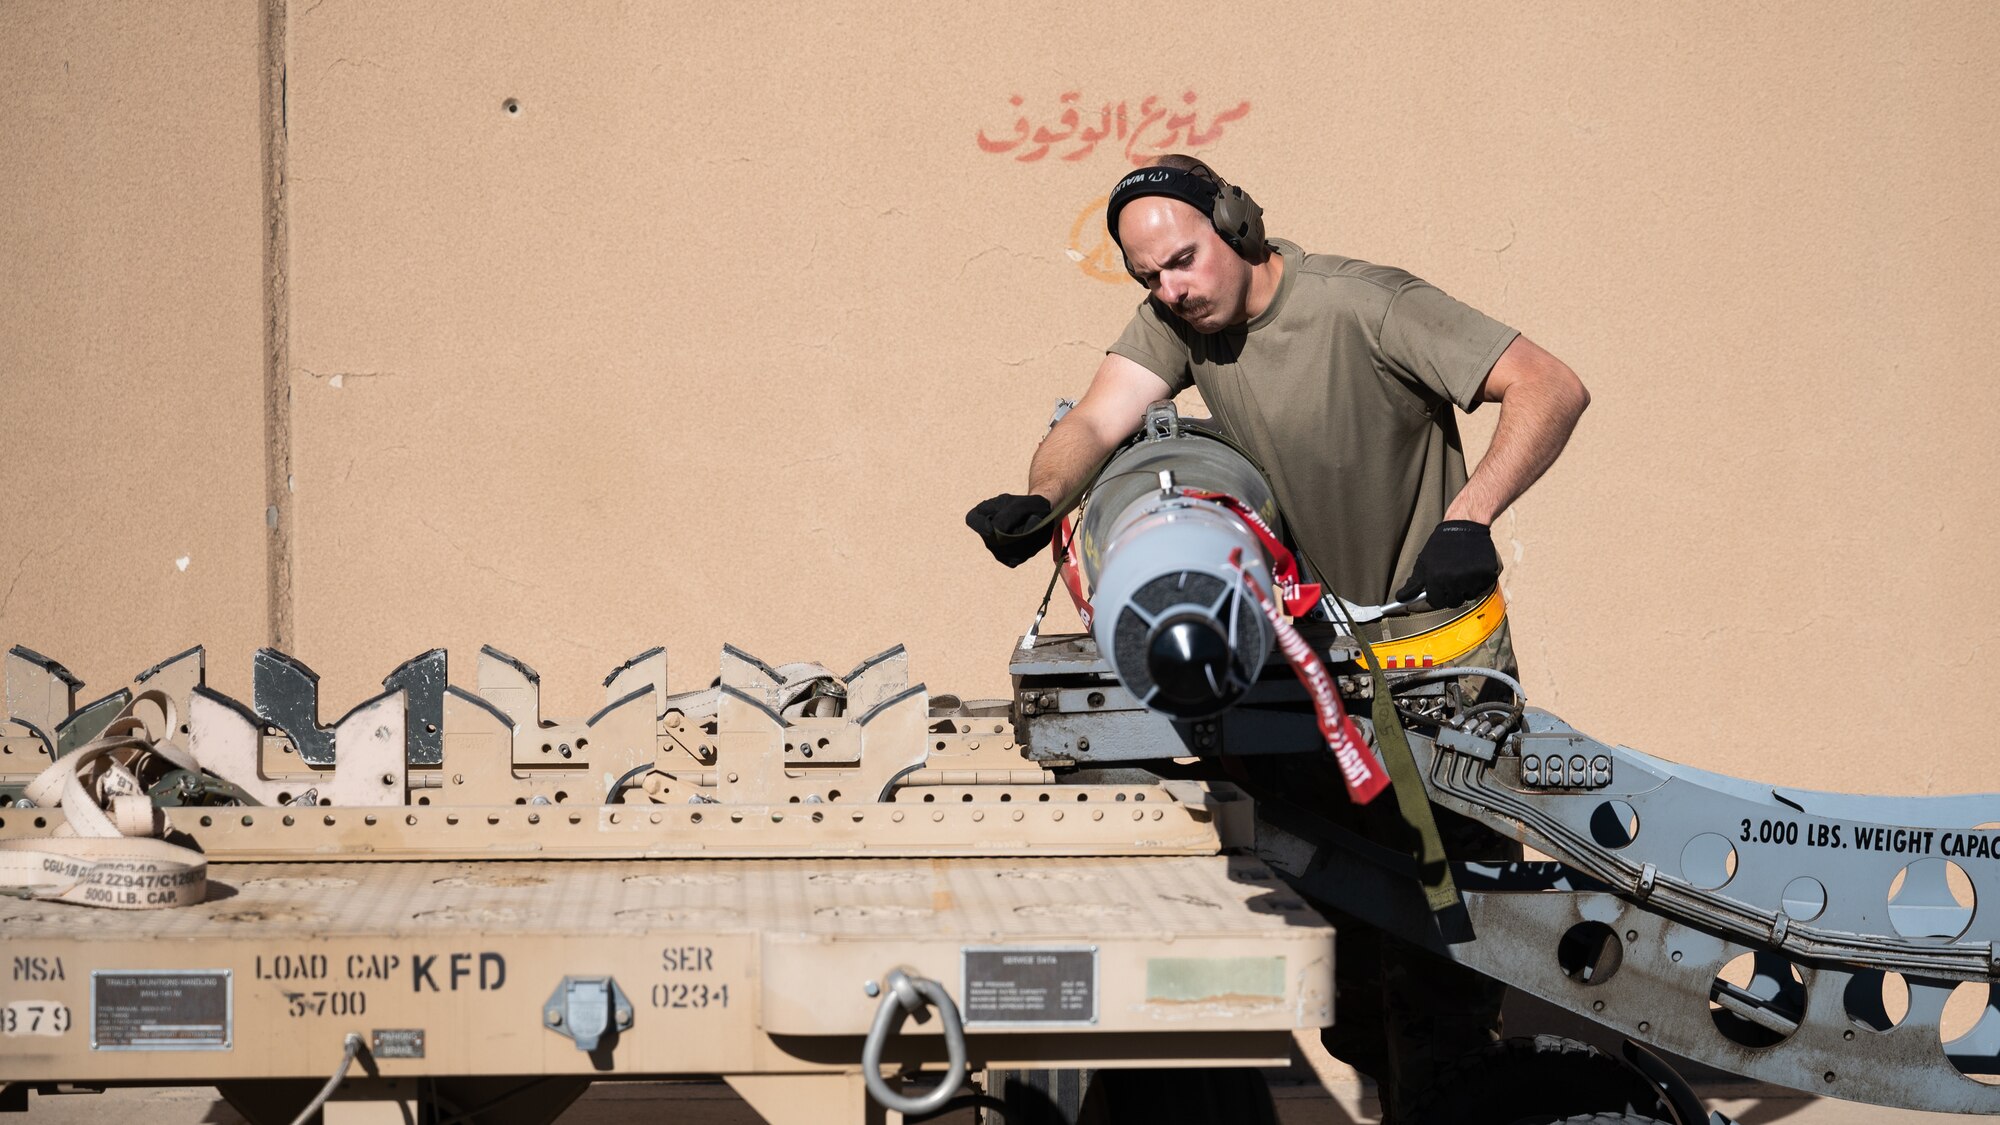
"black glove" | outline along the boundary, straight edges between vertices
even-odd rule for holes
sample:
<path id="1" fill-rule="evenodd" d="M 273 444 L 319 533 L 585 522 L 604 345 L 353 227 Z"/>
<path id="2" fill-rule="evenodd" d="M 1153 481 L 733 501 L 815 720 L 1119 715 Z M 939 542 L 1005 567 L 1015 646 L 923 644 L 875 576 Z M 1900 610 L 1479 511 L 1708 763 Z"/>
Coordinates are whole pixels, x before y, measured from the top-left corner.
<path id="1" fill-rule="evenodd" d="M 977 505 L 966 514 L 966 524 L 980 535 L 985 545 L 995 558 L 1009 567 L 1017 567 L 1040 552 L 1052 539 L 1055 521 L 1050 521 L 1034 531 L 1028 531 L 1050 514 L 1052 504 L 1043 496 L 1002 494 Z"/>
<path id="2" fill-rule="evenodd" d="M 1428 604 L 1437 608 L 1454 608 L 1492 588 L 1502 569 L 1487 525 L 1467 520 L 1446 520 L 1437 526 L 1422 549 L 1414 565 L 1412 576 L 1395 595 L 1397 601 L 1408 601 L 1421 593 Z"/>

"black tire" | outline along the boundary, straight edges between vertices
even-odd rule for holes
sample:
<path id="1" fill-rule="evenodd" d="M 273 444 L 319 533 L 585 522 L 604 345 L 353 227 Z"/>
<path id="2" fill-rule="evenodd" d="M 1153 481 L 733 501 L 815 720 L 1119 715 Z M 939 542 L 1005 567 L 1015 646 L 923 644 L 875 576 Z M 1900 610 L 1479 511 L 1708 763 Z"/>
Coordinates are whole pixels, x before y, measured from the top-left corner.
<path id="1" fill-rule="evenodd" d="M 1093 1072 L 1086 1070 L 995 1070 L 988 1073 L 987 1093 L 1001 1101 L 1005 1108 L 997 1112 L 982 1112 L 981 1120 L 992 1125 L 1002 1120 L 1008 1125 L 1077 1125 L 1087 1085 Z"/>
<path id="2" fill-rule="evenodd" d="M 1427 1096 L 1420 1103 L 1411 1125 L 1550 1125 L 1567 1120 L 1590 1121 L 1593 1115 L 1610 1115 L 1606 1122 L 1670 1120 L 1672 1114 L 1653 1085 L 1636 1070 L 1584 1042 L 1551 1035 L 1506 1039 L 1464 1055 L 1440 1070 Z"/>
<path id="3" fill-rule="evenodd" d="M 1223 1125 L 1280 1125 L 1266 1077 L 1256 1068 L 1212 1068 L 1142 1069 L 1099 1070 L 1092 1077 L 1078 1119 L 1079 1125 Z"/>
<path id="4" fill-rule="evenodd" d="M 1565 1118 L 1554 1125 L 1668 1125 L 1660 1119 L 1632 1114 L 1595 1113 L 1586 1115 Z"/>

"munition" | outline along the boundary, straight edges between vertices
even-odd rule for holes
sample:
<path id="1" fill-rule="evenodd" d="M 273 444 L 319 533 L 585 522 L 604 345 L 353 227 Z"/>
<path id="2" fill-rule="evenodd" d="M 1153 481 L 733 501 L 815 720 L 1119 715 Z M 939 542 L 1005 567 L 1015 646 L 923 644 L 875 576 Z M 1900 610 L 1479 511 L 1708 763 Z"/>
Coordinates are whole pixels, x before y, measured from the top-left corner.
<path id="1" fill-rule="evenodd" d="M 1232 706 L 1256 680 L 1272 644 L 1269 625 L 1230 559 L 1239 554 L 1245 570 L 1268 590 L 1272 585 L 1272 563 L 1246 511 L 1275 526 L 1277 508 L 1261 471 L 1214 435 L 1179 419 L 1171 403 L 1157 403 L 1149 412 L 1140 439 L 1113 458 L 1100 474 L 1079 524 L 1080 557 L 1092 590 L 1094 637 L 1127 688 L 1149 708 L 1183 720 L 1212 716 Z"/>

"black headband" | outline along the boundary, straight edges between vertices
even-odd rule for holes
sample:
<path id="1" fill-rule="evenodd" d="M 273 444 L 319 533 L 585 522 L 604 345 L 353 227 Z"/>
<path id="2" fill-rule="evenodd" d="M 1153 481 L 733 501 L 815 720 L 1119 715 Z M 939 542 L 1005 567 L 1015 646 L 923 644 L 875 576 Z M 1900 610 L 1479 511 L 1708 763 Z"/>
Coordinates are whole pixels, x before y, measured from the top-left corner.
<path id="1" fill-rule="evenodd" d="M 1133 200 L 1147 196 L 1165 196 L 1187 203 L 1205 216 L 1212 216 L 1214 200 L 1219 188 L 1213 181 L 1193 173 L 1169 167 L 1147 167 L 1134 172 L 1121 179 L 1111 192 L 1106 210 L 1109 233 L 1122 250 L 1122 242 L 1118 230 L 1118 219 L 1123 208 Z"/>

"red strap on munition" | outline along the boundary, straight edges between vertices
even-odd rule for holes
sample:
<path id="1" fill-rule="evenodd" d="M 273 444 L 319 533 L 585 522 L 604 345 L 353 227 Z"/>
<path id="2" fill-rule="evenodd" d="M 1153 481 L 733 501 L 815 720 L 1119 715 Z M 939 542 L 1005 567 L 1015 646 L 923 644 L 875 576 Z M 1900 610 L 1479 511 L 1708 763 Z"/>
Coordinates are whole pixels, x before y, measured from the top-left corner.
<path id="1" fill-rule="evenodd" d="M 1333 682 L 1322 661 L 1291 624 L 1280 613 L 1257 579 L 1243 566 L 1241 549 L 1231 551 L 1230 561 L 1276 631 L 1279 646 L 1313 702 L 1319 727 L 1333 754 L 1352 799 L 1359 804 L 1368 803 L 1391 783 L 1381 764 L 1365 745 L 1357 727 L 1346 713 Z"/>
<path id="2" fill-rule="evenodd" d="M 1215 502 L 1234 512 L 1246 523 L 1272 560 L 1272 574 L 1286 613 L 1294 617 L 1302 616 L 1318 605 L 1322 597 L 1322 586 L 1317 583 L 1303 583 L 1296 558 L 1259 514 L 1235 496 L 1224 493 L 1189 489 L 1182 492 L 1187 497 Z"/>
<path id="3" fill-rule="evenodd" d="M 1059 528 L 1059 533 L 1052 541 L 1052 550 L 1060 575 L 1078 613 L 1083 631 L 1091 631 L 1094 613 L 1091 603 L 1084 593 L 1084 584 L 1076 558 L 1074 541 L 1077 521 L 1076 513 L 1072 511 L 1064 516 Z"/>

